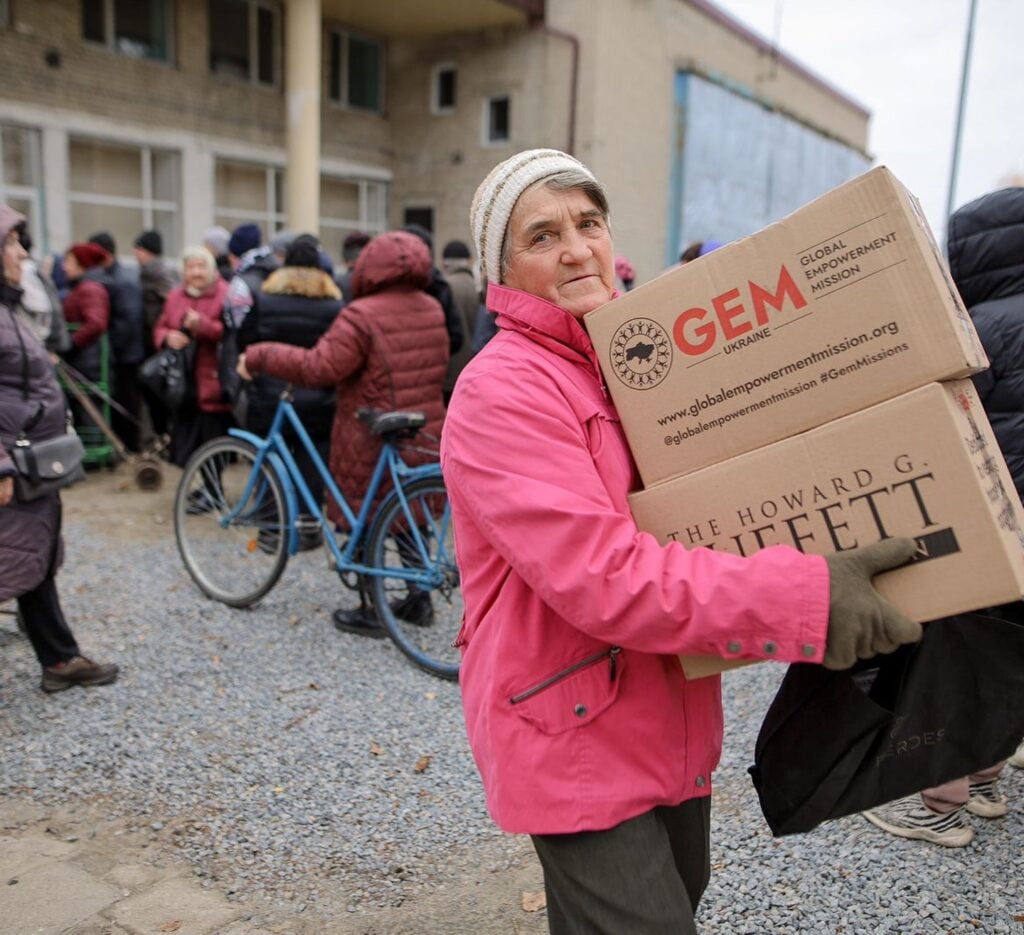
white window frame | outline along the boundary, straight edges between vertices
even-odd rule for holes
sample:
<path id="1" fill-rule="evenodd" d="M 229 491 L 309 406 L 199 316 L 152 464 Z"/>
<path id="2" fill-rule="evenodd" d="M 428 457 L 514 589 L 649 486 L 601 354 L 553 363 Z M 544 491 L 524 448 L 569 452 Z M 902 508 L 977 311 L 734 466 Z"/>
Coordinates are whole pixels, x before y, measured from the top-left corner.
<path id="1" fill-rule="evenodd" d="M 0 203 L 6 203 L 10 197 L 26 200 L 30 203 L 29 215 L 27 219 L 29 230 L 36 245 L 47 248 L 42 213 L 42 195 L 41 132 L 38 128 L 16 124 L 0 123 Z M 4 131 L 27 131 L 31 140 L 29 149 L 30 181 L 28 185 L 7 182 L 4 176 L 5 167 L 2 157 L 2 140 Z M 0 10 L 2 10 L 3 0 L 0 0 Z"/>
<path id="2" fill-rule="evenodd" d="M 459 70 L 457 64 L 453 62 L 442 62 L 434 65 L 431 70 L 430 91 L 430 113 L 439 116 L 455 114 L 458 106 L 458 78 Z M 455 72 L 455 104 L 448 106 L 442 106 L 440 102 L 440 78 L 442 73 L 448 71 Z"/>
<path id="3" fill-rule="evenodd" d="M 104 42 L 99 42 L 83 37 L 83 41 L 89 46 L 103 49 L 110 53 L 142 61 L 166 65 L 175 63 L 175 49 L 174 45 L 175 33 L 174 22 L 175 5 L 172 0 L 163 0 L 166 13 L 166 35 L 165 40 L 166 56 L 161 59 L 135 55 L 121 50 L 117 47 L 115 31 L 114 0 L 102 0 L 104 8 Z M 10 12 L 10 0 L 0 0 L 0 26 L 7 24 L 3 20 L 3 12 L 4 6 Z"/>
<path id="4" fill-rule="evenodd" d="M 274 210 L 278 200 L 278 189 L 277 174 L 282 172 L 282 187 L 284 183 L 283 173 L 285 169 L 283 164 L 257 162 L 225 156 L 218 156 L 215 160 L 214 170 L 216 175 L 216 162 L 263 170 L 265 179 L 266 207 L 262 210 L 242 209 L 221 205 L 217 202 L 214 207 L 214 217 L 227 216 L 236 219 L 238 223 L 252 222 L 265 224 L 268 231 L 272 234 L 285 228 L 287 220 L 286 207 L 284 203 L 283 191 L 281 201 L 282 207 L 281 211 Z M 214 186 L 214 199 L 217 194 L 215 181 Z"/>
<path id="5" fill-rule="evenodd" d="M 249 41 L 248 77 L 244 78 L 225 72 L 216 70 L 209 64 L 210 73 L 217 78 L 243 82 L 259 88 L 278 90 L 282 87 L 282 62 L 283 9 L 276 0 L 245 0 L 247 8 Z M 259 80 L 259 51 L 258 12 L 261 8 L 269 12 L 274 16 L 273 71 L 273 81 L 267 82 Z M 207 16 L 207 42 L 211 42 L 209 15 Z"/>
<path id="6" fill-rule="evenodd" d="M 105 195 L 100 193 L 78 192 L 68 189 L 68 205 L 81 204 L 139 209 L 143 212 L 143 230 L 155 227 L 155 212 L 174 213 L 177 223 L 173 238 L 164 235 L 168 240 L 177 241 L 183 229 L 183 188 L 182 151 L 167 147 L 152 147 L 146 144 L 111 139 L 103 137 L 75 133 L 68 136 L 69 160 L 71 146 L 74 141 L 93 142 L 116 148 L 138 150 L 141 163 L 141 177 L 142 193 L 140 197 Z M 178 202 L 153 198 L 152 158 L 154 151 L 177 155 L 179 167 L 178 180 Z M 177 249 L 177 244 L 173 242 L 169 246 Z"/>
<path id="7" fill-rule="evenodd" d="M 482 134 L 482 142 L 485 147 L 498 147 L 508 145 L 512 139 L 511 116 L 511 109 L 512 95 L 506 91 L 501 93 L 489 95 L 484 98 L 483 105 Z M 505 100 L 508 105 L 509 121 L 508 134 L 505 138 L 496 139 L 491 136 L 491 103 L 500 100 Z"/>
<path id="8" fill-rule="evenodd" d="M 387 88 L 386 81 L 388 49 L 385 42 L 378 38 L 349 28 L 339 24 L 326 25 L 326 76 L 327 85 L 325 98 L 332 106 L 364 114 L 383 116 L 386 110 Z M 377 45 L 380 51 L 379 75 L 380 99 L 378 109 L 373 109 L 351 104 L 349 100 L 348 75 L 348 41 L 351 37 Z M 331 40 L 336 36 L 340 39 L 339 70 L 339 98 L 332 97 L 332 90 L 330 83 L 332 45 Z"/>
<path id="9" fill-rule="evenodd" d="M 329 172 L 322 172 L 320 177 L 358 185 L 359 193 L 358 219 L 331 218 L 320 215 L 319 224 L 321 230 L 329 230 L 334 233 L 361 231 L 371 234 L 383 233 L 387 228 L 388 204 L 390 186 L 385 181 L 361 178 Z M 371 186 L 379 187 L 382 191 L 383 210 L 379 219 L 371 219 L 369 215 L 370 193 Z"/>

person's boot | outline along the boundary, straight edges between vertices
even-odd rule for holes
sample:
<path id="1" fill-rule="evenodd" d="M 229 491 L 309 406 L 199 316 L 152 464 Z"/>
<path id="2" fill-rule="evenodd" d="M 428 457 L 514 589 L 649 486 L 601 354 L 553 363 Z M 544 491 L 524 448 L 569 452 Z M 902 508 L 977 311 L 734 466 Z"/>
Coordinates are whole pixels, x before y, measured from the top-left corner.
<path id="1" fill-rule="evenodd" d="M 390 602 L 389 605 L 393 614 L 400 619 L 417 626 L 430 626 L 434 621 L 434 613 L 429 594 L 419 590 L 410 592 L 404 599 Z"/>
<path id="2" fill-rule="evenodd" d="M 350 609 L 338 609 L 331 614 L 335 627 L 341 631 L 376 639 L 381 639 L 386 635 L 385 631 L 378 621 L 376 613 L 363 601 L 358 608 Z"/>
<path id="3" fill-rule="evenodd" d="M 77 685 L 86 686 L 95 686 L 108 684 L 118 679 L 119 667 L 113 663 L 101 664 L 79 655 L 71 659 L 43 669 L 41 688 L 44 692 L 51 693 L 59 692 Z"/>

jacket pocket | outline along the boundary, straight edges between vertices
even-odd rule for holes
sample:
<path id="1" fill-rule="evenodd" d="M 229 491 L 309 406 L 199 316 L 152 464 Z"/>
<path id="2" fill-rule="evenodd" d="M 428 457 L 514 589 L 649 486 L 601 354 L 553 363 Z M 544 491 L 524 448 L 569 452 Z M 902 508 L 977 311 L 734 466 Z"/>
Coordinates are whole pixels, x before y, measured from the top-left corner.
<path id="1" fill-rule="evenodd" d="M 511 696 L 509 702 L 520 717 L 546 734 L 553 735 L 589 724 L 611 705 L 617 697 L 623 669 L 623 656 L 619 647 L 612 647 L 586 657 L 564 668 L 533 685 Z"/>

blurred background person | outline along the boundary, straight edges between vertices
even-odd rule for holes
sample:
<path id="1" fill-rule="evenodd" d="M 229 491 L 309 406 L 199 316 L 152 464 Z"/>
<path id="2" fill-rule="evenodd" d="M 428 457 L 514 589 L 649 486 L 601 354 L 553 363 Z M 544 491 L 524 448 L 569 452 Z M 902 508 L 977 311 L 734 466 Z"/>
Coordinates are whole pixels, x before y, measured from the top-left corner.
<path id="1" fill-rule="evenodd" d="M 146 356 L 153 354 L 156 349 L 153 338 L 153 328 L 162 311 L 168 295 L 177 283 L 177 276 L 166 264 L 163 258 L 163 244 L 161 234 L 154 229 L 141 232 L 133 244 L 133 253 L 139 265 L 139 277 L 143 315 L 143 338 Z M 137 376 L 132 375 L 149 412 L 152 429 L 157 436 L 165 435 L 168 427 L 168 413 L 163 401 L 138 381 Z M 115 419 L 115 431 L 121 434 L 116 427 L 119 423 Z M 118 377 L 122 378 L 122 371 L 118 368 Z"/>
<path id="2" fill-rule="evenodd" d="M 68 363 L 86 378 L 95 382 L 102 378 L 101 363 L 100 338 L 107 333 L 110 321 L 110 299 L 107 291 L 96 278 L 85 276 L 89 271 L 100 269 L 109 257 L 107 251 L 94 243 L 82 242 L 71 245 L 63 256 L 63 269 L 68 278 L 70 289 L 63 303 L 63 312 L 66 323 L 78 327 L 71 329 L 70 347 L 65 356 Z"/>
<path id="3" fill-rule="evenodd" d="M 215 258 L 219 274 L 228 282 L 232 278 L 233 272 L 228 253 L 228 245 L 230 238 L 230 232 L 224 227 L 218 225 L 208 229 L 204 235 L 203 244 Z"/>
<path id="4" fill-rule="evenodd" d="M 142 390 L 137 375 L 138 366 L 146 358 L 142 296 L 138 272 L 123 265 L 118 261 L 115 241 L 109 232 L 101 231 L 92 235 L 88 240 L 107 251 L 107 259 L 87 273 L 87 278 L 95 279 L 105 288 L 109 296 L 110 312 L 109 341 L 110 367 L 109 381 L 112 399 L 129 414 L 127 416 L 114 407 L 111 412 L 111 427 L 130 452 L 141 451 Z"/>
<path id="5" fill-rule="evenodd" d="M 615 257 L 614 266 L 617 286 L 620 292 L 624 293 L 632 290 L 636 276 L 635 270 L 632 264 L 627 257 L 620 255 Z"/>
<path id="6" fill-rule="evenodd" d="M 419 238 L 427 248 L 431 261 L 430 279 L 425 291 L 440 302 L 445 315 L 445 321 L 449 336 L 449 350 L 451 356 L 457 354 L 461 348 L 465 338 L 459 316 L 455 306 L 451 288 L 442 272 L 433 262 L 434 253 L 433 238 L 430 232 L 420 224 L 411 223 L 404 226 L 403 230 Z"/>
<path id="7" fill-rule="evenodd" d="M 336 282 L 341 290 L 343 303 L 348 304 L 352 297 L 351 286 L 351 279 L 355 264 L 361 252 L 370 241 L 372 236 L 362 231 L 355 231 L 345 236 L 342 245 L 342 258 L 343 270 L 336 276 Z"/>
<path id="8" fill-rule="evenodd" d="M 70 340 L 63 315 L 62 302 L 56 287 L 48 275 L 39 268 L 31 256 L 32 241 L 25 224 L 18 227 L 21 244 L 26 255 L 22 263 L 20 288 L 22 292 L 17 311 L 50 353 L 64 354 L 70 347 Z"/>
<path id="9" fill-rule="evenodd" d="M 455 310 L 459 318 L 463 336 L 462 346 L 451 355 L 445 381 L 444 394 L 446 406 L 458 376 L 475 351 L 470 337 L 474 334 L 477 311 L 480 305 L 480 292 L 473 270 L 471 252 L 466 243 L 460 240 L 450 240 L 442 249 L 442 270 L 450 289 Z"/>
<path id="10" fill-rule="evenodd" d="M 154 341 L 157 346 L 180 350 L 194 344 L 193 383 L 194 392 L 188 395 L 184 404 L 170 415 L 171 440 L 168 455 L 173 464 L 183 467 L 193 452 L 206 441 L 224 434 L 233 423 L 230 405 L 222 400 L 217 361 L 218 345 L 224 330 L 222 312 L 228 285 L 219 275 L 213 255 L 203 246 L 191 246 L 183 251 L 184 282 L 172 290 L 154 327 Z"/>
<path id="11" fill-rule="evenodd" d="M 47 440 L 66 432 L 65 402 L 48 353 L 33 328 L 20 321 L 14 310 L 22 300 L 20 285 L 23 263 L 27 255 L 19 239 L 26 219 L 6 205 L 0 203 L 0 241 L 3 250 L 0 271 L 0 603 L 15 597 L 24 629 L 42 669 L 41 689 L 51 694 L 77 685 L 92 686 L 111 683 L 118 677 L 117 665 L 97 663 L 83 655 L 63 614 L 56 585 L 56 575 L 62 561 L 60 496 L 58 492 L 23 504 L 14 498 L 14 467 L 9 452 L 22 432 L 34 443 Z"/>

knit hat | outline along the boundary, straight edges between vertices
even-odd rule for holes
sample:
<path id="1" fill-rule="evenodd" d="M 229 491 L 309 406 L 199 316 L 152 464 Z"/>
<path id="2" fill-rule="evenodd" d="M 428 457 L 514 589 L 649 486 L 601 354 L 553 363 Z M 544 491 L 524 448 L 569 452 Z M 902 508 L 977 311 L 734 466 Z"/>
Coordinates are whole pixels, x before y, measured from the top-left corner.
<path id="1" fill-rule="evenodd" d="M 163 251 L 162 242 L 162 238 L 159 232 L 155 230 L 145 230 L 134 240 L 134 246 L 141 248 L 157 256 L 161 255 Z"/>
<path id="2" fill-rule="evenodd" d="M 310 234 L 304 234 L 293 238 L 284 255 L 284 265 L 290 267 L 298 267 L 321 268 L 320 253 L 320 245 L 318 239 Z"/>
<path id="3" fill-rule="evenodd" d="M 89 243 L 97 245 L 107 252 L 112 256 L 116 254 L 116 247 L 115 242 L 111 234 L 105 230 L 92 234 L 88 239 Z"/>
<path id="4" fill-rule="evenodd" d="M 402 230 L 415 235 L 426 245 L 432 254 L 433 252 L 433 238 L 431 233 L 427 228 L 420 224 L 416 223 L 409 223 L 403 226 Z"/>
<path id="5" fill-rule="evenodd" d="M 227 253 L 230 236 L 230 232 L 222 226 L 218 225 L 210 228 L 205 233 L 203 237 L 203 244 L 208 247 L 215 257 L 223 255 Z"/>
<path id="6" fill-rule="evenodd" d="M 106 262 L 111 258 L 111 254 L 95 242 L 81 242 L 70 245 L 67 252 L 73 254 L 79 265 L 84 269 L 88 269 Z"/>
<path id="7" fill-rule="evenodd" d="M 262 234 L 259 226 L 253 223 L 247 223 L 236 227 L 228 242 L 228 252 L 236 257 L 241 257 L 247 252 L 260 246 L 262 239 Z"/>
<path id="8" fill-rule="evenodd" d="M 535 149 L 521 152 L 507 159 L 494 168 L 479 186 L 473 199 L 470 211 L 470 225 L 484 277 L 491 282 L 499 283 L 501 278 L 500 261 L 509 219 L 520 196 L 532 184 L 566 170 L 581 171 L 598 185 L 591 171 L 573 157 L 554 149 Z"/>
<path id="9" fill-rule="evenodd" d="M 443 259 L 469 259 L 471 255 L 468 245 L 464 242 L 460 240 L 451 240 L 443 247 L 442 256 Z"/>

